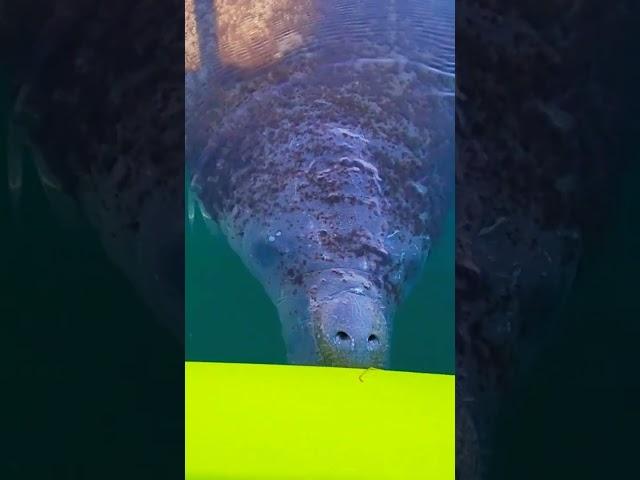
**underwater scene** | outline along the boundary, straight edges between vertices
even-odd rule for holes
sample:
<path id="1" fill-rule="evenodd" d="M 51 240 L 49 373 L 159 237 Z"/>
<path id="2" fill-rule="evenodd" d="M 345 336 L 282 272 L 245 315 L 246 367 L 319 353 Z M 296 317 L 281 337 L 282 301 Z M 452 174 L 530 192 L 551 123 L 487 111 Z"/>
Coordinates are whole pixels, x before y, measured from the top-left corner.
<path id="1" fill-rule="evenodd" d="M 276 310 L 261 286 L 245 267 L 220 232 L 207 227 L 206 221 L 197 210 L 191 223 L 187 223 L 186 250 L 186 358 L 190 360 L 253 363 L 288 363 Z M 391 368 L 404 371 L 447 373 L 454 373 L 453 311 L 454 293 L 453 284 L 454 230 L 452 213 L 446 220 L 443 235 L 434 246 L 428 263 L 412 294 L 398 311 L 391 350 Z"/>
<path id="2" fill-rule="evenodd" d="M 384 366 L 391 369 L 440 373 L 454 373 L 454 278 L 453 151 L 454 2 L 305 1 L 301 2 L 187 2 L 186 71 L 186 320 L 187 359 L 346 366 Z"/>
<path id="3" fill-rule="evenodd" d="M 215 468 L 250 465 L 240 444 L 259 444 L 270 417 L 299 430 L 298 418 L 307 418 L 323 441 L 305 435 L 293 443 L 284 428 L 271 444 L 284 469 L 311 462 L 319 444 L 346 456 L 319 466 L 328 479 L 343 467 L 355 477 L 412 478 L 396 459 L 447 463 L 451 479 L 452 459 L 436 454 L 452 444 L 453 430 L 422 429 L 425 419 L 452 426 L 455 381 L 456 479 L 461 480 L 629 477 L 624 468 L 634 459 L 640 400 L 636 362 L 638 304 L 634 291 L 638 271 L 637 118 L 630 97 L 638 82 L 623 35 L 606 38 L 594 33 L 631 16 L 628 1 L 613 8 L 597 2 L 516 3 L 439 0 L 186 0 L 184 31 L 182 1 L 116 3 L 91 8 L 66 0 L 39 9 L 17 2 L 5 11 L 25 22 L 3 22 L 0 52 L 9 60 L 0 72 L 0 179 L 0 240 L 2 347 L 1 377 L 6 386 L 9 476 L 22 479 L 27 468 L 43 466 L 40 478 L 118 478 L 123 464 L 139 479 L 183 476 L 185 421 L 207 430 L 222 451 L 239 457 L 223 465 L 205 444 L 200 460 Z M 185 370 L 218 365 L 229 367 L 218 391 L 204 374 L 199 394 L 185 399 Z M 369 439 L 403 428 L 391 444 L 340 444 L 336 429 Z M 202 420 L 184 419 L 184 402 L 197 406 Z M 312 372 L 285 383 L 276 373 L 295 370 Z M 222 425 L 217 402 L 234 411 Z M 8 41 L 22 28 L 30 41 Z M 357 418 L 362 430 L 344 428 Z M 438 387 L 424 379 L 449 379 Z M 358 372 L 343 384 L 345 370 Z M 354 395 L 339 397 L 346 384 Z M 425 381 L 419 397 L 414 382 Z M 613 93 L 628 92 L 624 102 Z"/>

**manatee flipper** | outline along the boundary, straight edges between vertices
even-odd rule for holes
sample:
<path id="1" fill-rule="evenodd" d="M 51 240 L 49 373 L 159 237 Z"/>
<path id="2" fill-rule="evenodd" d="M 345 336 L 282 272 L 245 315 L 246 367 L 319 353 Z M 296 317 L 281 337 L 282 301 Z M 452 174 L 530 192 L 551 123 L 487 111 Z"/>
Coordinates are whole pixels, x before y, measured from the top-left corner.
<path id="1" fill-rule="evenodd" d="M 194 175 L 191 181 L 185 185 L 187 226 L 189 230 L 193 230 L 197 222 L 202 221 L 206 226 L 211 235 L 216 237 L 222 234 L 219 225 L 210 215 L 198 196 L 198 188 L 196 184 L 197 175 Z M 190 177 L 187 173 L 187 179 Z"/>

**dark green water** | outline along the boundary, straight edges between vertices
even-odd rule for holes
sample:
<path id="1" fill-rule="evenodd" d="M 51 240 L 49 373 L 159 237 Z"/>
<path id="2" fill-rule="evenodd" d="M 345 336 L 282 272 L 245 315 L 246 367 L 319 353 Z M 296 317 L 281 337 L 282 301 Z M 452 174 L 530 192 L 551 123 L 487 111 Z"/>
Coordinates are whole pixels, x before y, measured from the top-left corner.
<path id="1" fill-rule="evenodd" d="M 238 256 L 231 250 L 222 234 L 212 234 L 200 215 L 196 214 L 192 228 L 187 227 L 186 250 L 186 303 L 187 359 L 194 360 L 264 363 L 286 363 L 286 355 L 275 308 L 256 279 L 246 270 Z M 396 319 L 391 364 L 392 369 L 424 372 L 453 373 L 455 368 L 454 335 L 454 234 L 453 215 L 449 215 L 442 236 L 435 244 L 422 277 L 409 299 L 400 309 Z"/>

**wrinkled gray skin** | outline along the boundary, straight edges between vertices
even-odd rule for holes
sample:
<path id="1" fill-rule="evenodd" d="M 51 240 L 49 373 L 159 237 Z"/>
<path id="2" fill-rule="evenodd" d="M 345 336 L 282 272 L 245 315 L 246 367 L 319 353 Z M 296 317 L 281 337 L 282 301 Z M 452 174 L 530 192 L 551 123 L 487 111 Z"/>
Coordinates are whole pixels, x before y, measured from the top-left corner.
<path id="1" fill-rule="evenodd" d="M 289 360 L 293 363 L 368 367 L 388 365 L 394 313 L 420 272 L 447 207 L 453 184 L 454 88 L 453 63 L 454 18 L 453 1 L 417 2 L 344 1 L 216 2 L 196 2 L 192 17 L 187 16 L 187 160 L 192 176 L 192 185 L 205 215 L 217 221 L 235 251 L 266 290 L 278 310 Z M 197 56 L 199 64 L 189 71 L 189 63 Z"/>

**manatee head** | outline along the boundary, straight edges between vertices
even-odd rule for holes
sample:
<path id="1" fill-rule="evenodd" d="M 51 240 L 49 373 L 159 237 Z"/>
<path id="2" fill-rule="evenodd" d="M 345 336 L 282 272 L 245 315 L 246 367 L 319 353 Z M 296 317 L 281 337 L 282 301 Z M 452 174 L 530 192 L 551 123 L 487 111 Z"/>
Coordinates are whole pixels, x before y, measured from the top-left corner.
<path id="1" fill-rule="evenodd" d="M 364 133 L 329 124 L 319 123 L 290 130 L 282 144 L 272 141 L 259 142 L 257 135 L 247 136 L 252 161 L 247 163 L 246 170 L 239 169 L 222 177 L 213 170 L 204 171 L 207 180 L 200 178 L 200 198 L 204 205 L 220 204 L 218 220 L 232 247 L 263 286 L 278 310 L 289 360 L 293 363 L 359 367 L 388 365 L 395 309 L 410 290 L 421 269 L 430 247 L 430 237 L 421 224 L 424 187 L 391 195 L 392 186 L 402 172 L 411 170 L 409 165 L 395 164 L 396 177 L 377 166 L 386 143 Z M 233 166 L 242 164 L 235 156 Z"/>
<path id="2" fill-rule="evenodd" d="M 383 220 L 350 206 L 338 204 L 321 212 L 308 208 L 290 211 L 275 209 L 270 216 L 254 217 L 246 223 L 241 236 L 237 236 L 229 229 L 231 243 L 247 266 L 262 284 L 278 310 L 289 359 L 292 363 L 349 366 L 383 366 L 387 364 L 395 308 L 419 270 L 425 255 L 422 247 L 423 239 L 393 234 Z"/>

